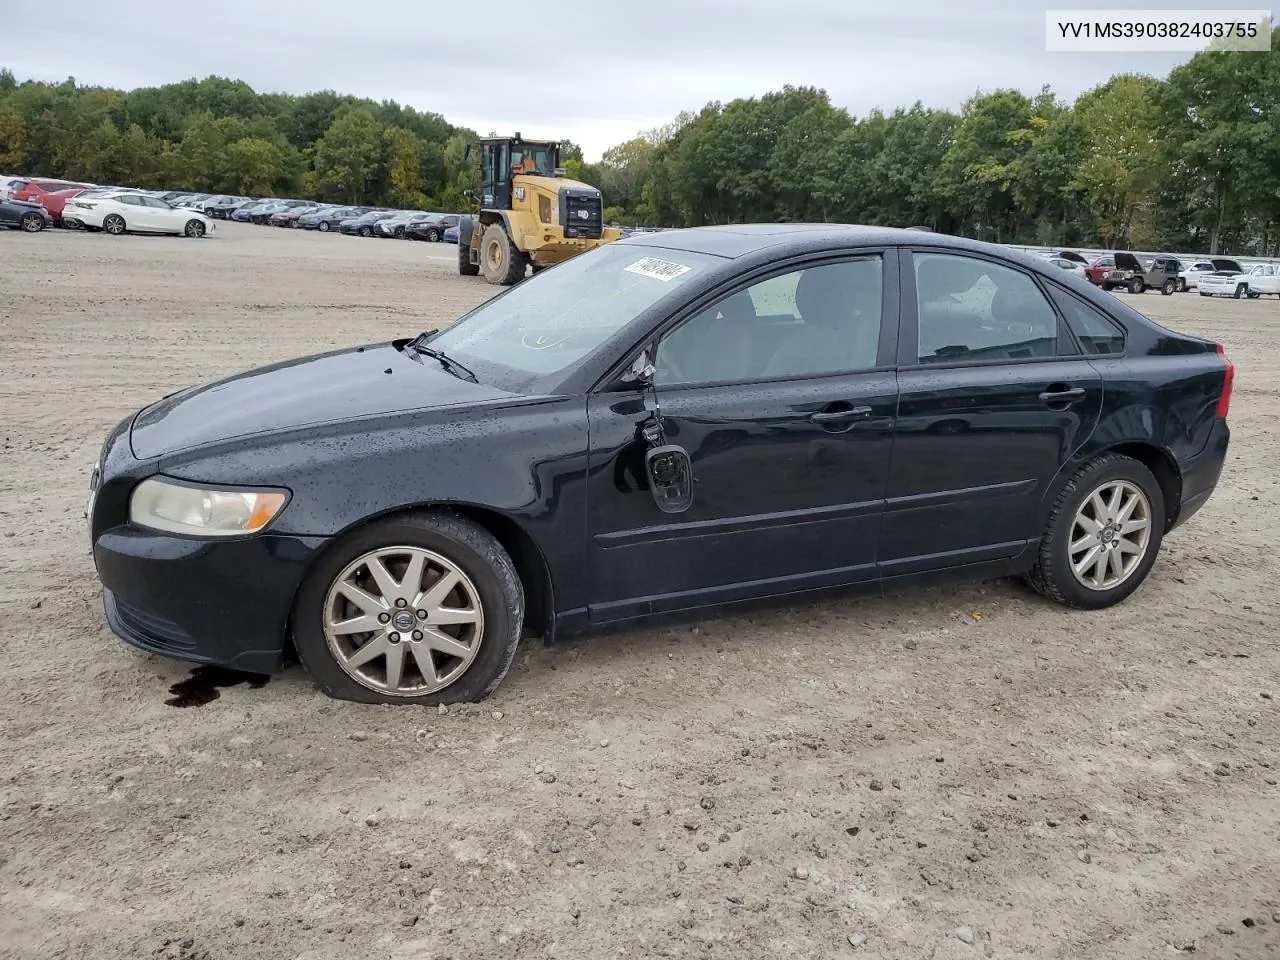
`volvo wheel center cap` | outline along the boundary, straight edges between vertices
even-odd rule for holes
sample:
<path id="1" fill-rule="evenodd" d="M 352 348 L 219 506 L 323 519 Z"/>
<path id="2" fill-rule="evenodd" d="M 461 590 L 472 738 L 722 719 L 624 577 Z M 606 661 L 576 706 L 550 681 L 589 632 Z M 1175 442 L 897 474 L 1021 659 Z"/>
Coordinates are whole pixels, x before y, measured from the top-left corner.
<path id="1" fill-rule="evenodd" d="M 395 613 L 392 622 L 396 629 L 402 631 L 409 631 L 414 627 L 415 619 L 412 612 L 406 610 L 402 610 Z"/>

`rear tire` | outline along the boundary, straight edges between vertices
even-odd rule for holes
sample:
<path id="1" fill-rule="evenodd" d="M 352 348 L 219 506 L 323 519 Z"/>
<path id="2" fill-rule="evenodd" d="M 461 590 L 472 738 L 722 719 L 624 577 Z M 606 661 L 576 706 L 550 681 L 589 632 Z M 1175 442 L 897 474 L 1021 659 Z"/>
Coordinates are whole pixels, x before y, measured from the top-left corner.
<path id="1" fill-rule="evenodd" d="M 429 242 L 439 242 L 440 238 L 440 234 L 436 229 L 431 229 L 426 232 L 426 240 Z"/>
<path id="2" fill-rule="evenodd" d="M 1168 278 L 1162 285 L 1161 290 L 1161 294 L 1166 296 L 1173 295 L 1177 290 L 1177 281 Z"/>
<path id="3" fill-rule="evenodd" d="M 30 233 L 36 233 L 42 231 L 45 226 L 45 220 L 40 214 L 33 212 L 22 215 L 20 226 L 22 231 Z"/>
<path id="4" fill-rule="evenodd" d="M 1181 293 L 1187 292 L 1188 288 L 1185 279 L 1179 278 L 1176 282 L 1176 292 Z"/>
<path id="5" fill-rule="evenodd" d="M 514 242 L 501 222 L 488 225 L 484 232 L 481 243 L 481 269 L 487 281 L 492 284 L 510 286 L 524 278 L 528 265 L 528 257 L 516 247 Z"/>
<path id="6" fill-rule="evenodd" d="M 396 239 L 403 239 L 405 235 L 405 228 L 402 226 L 398 226 L 394 228 L 393 234 Z"/>
<path id="7" fill-rule="evenodd" d="M 329 223 L 325 221 L 321 221 L 318 226 L 318 229 L 322 232 L 329 232 L 330 228 Z"/>
<path id="8" fill-rule="evenodd" d="M 110 235 L 115 236 L 122 235 L 126 229 L 126 225 L 125 220 L 121 216 L 114 214 L 110 214 L 103 221 L 103 230 Z"/>
<path id="9" fill-rule="evenodd" d="M 508 554 L 486 529 L 450 511 L 430 511 L 394 517 L 364 526 L 349 534 L 317 561 L 299 592 L 292 619 L 294 641 L 299 657 L 315 682 L 328 696 L 360 702 L 414 705 L 482 701 L 499 685 L 513 662 L 523 626 L 524 590 Z M 325 625 L 360 615 L 362 610 L 343 602 L 336 585 L 361 578 L 361 561 L 383 550 L 388 561 L 382 568 L 398 588 L 409 574 L 395 550 L 427 556 L 411 589 L 385 591 L 369 577 L 357 584 L 365 597 L 380 602 L 389 619 L 363 634 L 339 634 Z M 455 628 L 458 644 L 472 647 L 470 655 L 425 653 L 422 645 L 431 643 L 433 622 L 436 637 Z M 436 574 L 451 567 L 457 575 L 455 588 L 444 597 L 430 598 Z M 437 622 L 434 616 L 450 597 L 447 609 L 478 611 L 467 626 L 457 617 Z M 366 644 L 377 644 L 386 654 L 375 652 L 365 664 L 344 665 L 345 660 Z M 393 694 L 386 669 L 395 654 L 404 664 L 403 674 Z M 434 685 L 419 665 L 421 656 L 432 656 L 432 672 L 444 667 Z M 407 615 L 410 621 L 395 634 L 395 618 Z M 415 608 L 418 604 L 434 612 L 424 619 Z M 398 593 L 411 599 L 402 607 L 394 598 Z"/>
<path id="10" fill-rule="evenodd" d="M 1133 593 L 1146 578 L 1157 557 L 1164 532 L 1166 509 L 1161 488 L 1152 472 L 1137 460 L 1118 454 L 1106 454 L 1080 468 L 1059 494 L 1050 513 L 1035 565 L 1026 579 L 1032 588 L 1047 598 L 1068 606 L 1083 609 L 1099 609 L 1117 604 Z M 1105 589 L 1087 586 L 1073 569 L 1071 550 L 1073 531 L 1077 533 L 1077 543 L 1082 539 L 1078 525 L 1082 510 L 1096 493 L 1113 489 L 1116 484 L 1124 484 L 1141 492 L 1140 504 L 1130 516 L 1135 517 L 1144 509 L 1149 526 L 1146 540 L 1137 561 L 1118 583 Z M 1078 562 L 1083 562 L 1093 547 L 1086 544 Z M 1111 547 L 1124 563 L 1126 550 Z M 1131 520 L 1116 528 L 1121 532 Z M 1106 543 L 1116 542 L 1117 536 L 1113 535 Z"/>

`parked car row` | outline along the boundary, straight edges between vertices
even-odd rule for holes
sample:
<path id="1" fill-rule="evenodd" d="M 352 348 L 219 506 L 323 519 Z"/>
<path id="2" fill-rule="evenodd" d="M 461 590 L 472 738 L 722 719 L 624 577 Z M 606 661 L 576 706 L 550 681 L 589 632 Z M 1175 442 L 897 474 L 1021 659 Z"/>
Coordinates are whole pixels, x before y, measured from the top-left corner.
<path id="1" fill-rule="evenodd" d="M 456 242 L 458 222 L 464 214 L 447 214 L 422 210 L 406 210 L 321 203 L 314 201 L 269 198 L 257 200 L 248 200 L 229 206 L 218 206 L 212 214 L 237 221 L 295 229 L 317 230 L 355 236 L 419 240 L 430 242 Z"/>
<path id="2" fill-rule="evenodd" d="M 1228 296 L 1239 299 L 1273 295 L 1280 297 L 1280 266 L 1265 263 L 1247 267 L 1230 258 L 1208 258 L 1188 263 L 1174 256 L 1160 255 L 1141 261 L 1131 253 L 1120 251 L 1098 257 L 1091 262 L 1073 252 L 1064 251 L 1047 256 L 1048 261 L 1066 270 L 1081 274 L 1092 283 L 1108 291 L 1123 289 L 1136 295 L 1157 288 L 1164 296 L 1194 290 L 1205 296 Z"/>

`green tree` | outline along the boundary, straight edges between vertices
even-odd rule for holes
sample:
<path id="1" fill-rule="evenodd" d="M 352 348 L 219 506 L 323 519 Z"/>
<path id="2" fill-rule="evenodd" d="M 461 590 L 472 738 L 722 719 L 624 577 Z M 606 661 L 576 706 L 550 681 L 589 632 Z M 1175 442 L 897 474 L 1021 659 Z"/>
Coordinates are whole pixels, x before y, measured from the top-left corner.
<path id="1" fill-rule="evenodd" d="M 359 203 L 370 195 L 372 185 L 378 178 L 382 155 L 381 129 L 372 115 L 365 108 L 349 107 L 342 109 L 316 145 L 315 156 L 315 168 L 318 187 L 331 197 L 352 203 Z"/>

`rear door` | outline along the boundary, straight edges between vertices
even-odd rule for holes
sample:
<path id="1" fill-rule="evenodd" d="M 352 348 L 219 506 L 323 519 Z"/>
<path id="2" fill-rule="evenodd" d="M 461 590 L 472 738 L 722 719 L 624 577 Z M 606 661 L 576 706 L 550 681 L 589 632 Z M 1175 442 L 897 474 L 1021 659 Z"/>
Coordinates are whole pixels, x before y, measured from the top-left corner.
<path id="1" fill-rule="evenodd" d="M 900 401 L 880 549 L 884 577 L 1013 558 L 1040 534 L 1035 528 L 1040 505 L 1051 480 L 1094 429 L 1101 410 L 1103 384 L 1039 281 L 1028 271 L 972 253 L 918 248 L 904 258 L 899 368 Z"/>

